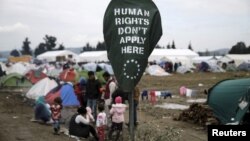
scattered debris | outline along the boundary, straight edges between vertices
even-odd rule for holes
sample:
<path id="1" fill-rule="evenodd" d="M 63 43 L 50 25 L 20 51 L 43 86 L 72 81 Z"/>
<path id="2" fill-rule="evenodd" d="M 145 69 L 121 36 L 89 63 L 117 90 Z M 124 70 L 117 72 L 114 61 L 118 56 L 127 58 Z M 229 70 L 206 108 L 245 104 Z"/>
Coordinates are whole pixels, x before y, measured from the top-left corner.
<path id="1" fill-rule="evenodd" d="M 189 106 L 191 107 L 189 109 L 185 110 L 180 114 L 178 118 L 174 118 L 174 120 L 178 120 L 192 122 L 199 125 L 203 126 L 210 125 L 218 125 L 219 123 L 219 122 L 216 117 L 215 117 L 211 108 L 207 105 L 195 103 Z"/>

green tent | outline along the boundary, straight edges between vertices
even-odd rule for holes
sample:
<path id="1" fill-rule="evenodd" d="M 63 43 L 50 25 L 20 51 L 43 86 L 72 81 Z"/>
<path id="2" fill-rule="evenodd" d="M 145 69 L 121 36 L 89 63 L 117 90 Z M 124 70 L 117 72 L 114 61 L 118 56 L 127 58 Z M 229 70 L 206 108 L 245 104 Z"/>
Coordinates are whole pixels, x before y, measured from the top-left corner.
<path id="1" fill-rule="evenodd" d="M 10 73 L 12 74 L 7 74 L 9 75 L 2 77 L 4 78 L 1 78 L 0 82 L 0 86 L 3 87 L 28 87 L 32 86 L 32 83 L 23 76 L 17 73 Z"/>
<path id="2" fill-rule="evenodd" d="M 208 103 L 211 108 L 212 108 L 215 115 L 220 121 L 222 124 L 235 123 L 241 123 L 244 116 L 249 109 L 250 95 L 250 78 L 243 78 L 241 79 L 229 80 L 225 80 L 218 83 L 211 88 L 209 89 L 208 96 Z"/>

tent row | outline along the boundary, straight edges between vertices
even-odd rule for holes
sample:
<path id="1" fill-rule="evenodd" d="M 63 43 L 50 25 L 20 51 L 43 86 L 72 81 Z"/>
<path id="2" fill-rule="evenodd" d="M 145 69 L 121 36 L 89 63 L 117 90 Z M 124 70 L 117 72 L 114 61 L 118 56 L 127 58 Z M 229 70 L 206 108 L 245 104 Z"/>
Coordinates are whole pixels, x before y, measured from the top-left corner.
<path id="1" fill-rule="evenodd" d="M 234 62 L 236 67 L 237 67 L 243 63 L 250 63 L 250 55 L 248 54 L 228 54 L 224 56 L 200 56 L 195 52 L 191 50 L 187 49 L 154 49 L 148 59 L 148 62 L 154 62 L 158 64 L 159 64 L 163 62 L 170 62 L 173 64 L 177 63 L 181 63 L 185 68 L 190 69 L 195 68 L 194 64 L 200 64 L 201 62 L 205 62 L 211 65 L 212 63 L 213 65 L 218 64 L 221 68 L 223 64 L 228 64 L 228 63 L 233 61 Z M 65 50 L 61 50 L 63 51 L 49 51 L 37 56 L 37 59 L 47 62 L 66 62 L 68 61 L 80 63 L 100 63 L 109 62 L 108 58 L 107 51 L 87 51 L 80 54 L 79 55 L 71 51 Z M 223 69 L 228 70 L 224 68 L 223 68 Z M 21 70 L 24 71 L 26 70 Z"/>
<path id="2" fill-rule="evenodd" d="M 48 62 L 63 61 L 70 60 L 76 62 L 109 62 L 107 55 L 107 51 L 87 51 L 82 53 L 78 55 L 72 52 L 67 50 L 62 50 L 64 51 L 49 51 L 37 56 L 37 59 L 44 60 Z M 191 59 L 191 58 L 199 56 L 197 53 L 188 49 L 154 49 L 149 58 L 148 61 L 160 61 L 162 58 L 164 61 L 164 57 L 166 60 L 166 57 L 172 61 L 180 61 L 177 59 L 184 60 Z"/>

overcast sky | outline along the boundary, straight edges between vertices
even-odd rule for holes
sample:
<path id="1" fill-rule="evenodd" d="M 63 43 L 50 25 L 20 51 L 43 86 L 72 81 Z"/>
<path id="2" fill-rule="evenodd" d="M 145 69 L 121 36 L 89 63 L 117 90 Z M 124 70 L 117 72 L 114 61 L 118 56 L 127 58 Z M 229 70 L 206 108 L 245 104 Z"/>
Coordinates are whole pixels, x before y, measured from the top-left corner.
<path id="1" fill-rule="evenodd" d="M 46 34 L 57 37 L 57 43 L 63 43 L 65 47 L 83 47 L 88 41 L 92 46 L 96 45 L 98 41 L 103 41 L 102 26 L 104 13 L 110 0 L 0 0 L 0 51 L 16 49 L 21 49 L 25 37 L 28 37 L 31 42 L 31 48 L 33 49 L 37 47 L 40 42 L 43 42 L 43 38 Z M 158 45 L 165 46 L 174 40 L 177 48 L 187 48 L 190 41 L 193 48 L 196 51 L 213 50 L 223 48 L 230 48 L 239 41 L 244 41 L 249 47 L 250 43 L 250 0 L 153 0 L 158 7 L 162 18 L 163 34 Z"/>

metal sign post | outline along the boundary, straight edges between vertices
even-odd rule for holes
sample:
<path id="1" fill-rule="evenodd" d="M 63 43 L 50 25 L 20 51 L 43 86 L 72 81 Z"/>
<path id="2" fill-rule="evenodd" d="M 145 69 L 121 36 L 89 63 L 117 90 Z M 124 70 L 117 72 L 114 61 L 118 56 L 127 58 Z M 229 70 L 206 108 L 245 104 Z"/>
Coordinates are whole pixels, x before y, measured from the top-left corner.
<path id="1" fill-rule="evenodd" d="M 129 129 L 130 137 L 131 141 L 134 141 L 135 137 L 134 128 L 134 115 L 135 117 L 134 113 L 134 110 L 137 110 L 135 109 L 134 108 L 134 97 L 133 99 L 134 94 L 133 90 L 129 95 Z"/>

